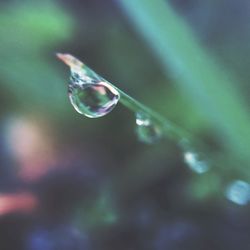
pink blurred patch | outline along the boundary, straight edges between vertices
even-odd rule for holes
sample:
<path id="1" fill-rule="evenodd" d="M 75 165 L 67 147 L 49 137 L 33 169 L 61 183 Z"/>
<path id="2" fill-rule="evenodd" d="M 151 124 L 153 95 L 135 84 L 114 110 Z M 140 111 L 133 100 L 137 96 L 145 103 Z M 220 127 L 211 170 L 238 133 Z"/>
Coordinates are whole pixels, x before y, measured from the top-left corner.
<path id="1" fill-rule="evenodd" d="M 56 164 L 57 160 L 56 146 L 53 140 L 54 138 L 50 129 L 48 125 L 36 118 L 30 118 L 24 117 L 22 118 L 17 118 L 11 119 L 8 125 L 6 137 L 9 150 L 12 156 L 18 164 L 19 167 L 18 172 L 19 176 L 27 181 L 32 181 L 37 179 L 47 173 L 49 169 L 53 168 Z"/>
<path id="2" fill-rule="evenodd" d="M 22 192 L 24 193 L 6 194 L 4 194 L 0 195 L 0 216 L 1 216 L 12 213 L 20 212 L 29 213 L 34 211 L 38 204 L 38 201 L 36 197 L 32 194 L 27 192 Z"/>

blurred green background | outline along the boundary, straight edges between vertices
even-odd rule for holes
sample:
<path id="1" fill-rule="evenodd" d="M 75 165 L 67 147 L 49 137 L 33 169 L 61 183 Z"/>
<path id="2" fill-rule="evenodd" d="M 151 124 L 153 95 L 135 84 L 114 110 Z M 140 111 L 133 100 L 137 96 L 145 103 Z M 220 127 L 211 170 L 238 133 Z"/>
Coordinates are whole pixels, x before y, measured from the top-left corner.
<path id="1" fill-rule="evenodd" d="M 250 2 L 246 0 L 173 0 L 169 1 L 131 0 L 81 0 L 8 1 L 0 0 L 0 9 L 0 180 L 0 241 L 1 249 L 72 249 L 229 249 L 248 249 L 250 242 L 247 236 L 250 230 L 248 206 L 250 174 L 249 168 L 250 160 L 249 147 L 250 133 L 249 102 L 250 88 L 248 83 L 250 58 Z M 196 147 L 197 152 L 202 151 L 212 166 L 203 176 L 191 171 L 183 160 L 183 153 L 176 143 L 164 139 L 151 146 L 138 141 L 135 131 L 135 115 L 120 104 L 108 115 L 99 119 L 89 119 L 75 112 L 68 99 L 67 90 L 69 71 L 55 56 L 56 52 L 73 54 L 110 82 L 188 131 L 207 146 L 204 151 Z M 228 195 L 230 185 L 238 180 L 242 181 L 243 185 L 239 185 Z M 30 195 L 31 203 L 21 197 L 15 197 L 16 193 Z M 5 200 L 8 196 L 14 196 L 13 201 Z M 18 244 L 11 241 L 16 237 Z"/>

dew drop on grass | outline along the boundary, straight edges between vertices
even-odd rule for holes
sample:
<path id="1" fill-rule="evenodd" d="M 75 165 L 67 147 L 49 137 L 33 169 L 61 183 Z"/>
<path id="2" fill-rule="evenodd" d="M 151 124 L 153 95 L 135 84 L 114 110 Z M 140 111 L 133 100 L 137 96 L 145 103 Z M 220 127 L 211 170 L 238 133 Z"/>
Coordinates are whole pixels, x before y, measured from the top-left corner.
<path id="1" fill-rule="evenodd" d="M 86 66 L 80 61 L 74 57 L 68 54 L 57 54 L 58 57 L 70 67 L 71 71 L 71 75 L 70 82 L 68 86 L 68 92 L 70 101 L 73 106 L 77 112 L 86 116 L 90 118 L 96 118 L 104 116 L 111 112 L 114 108 L 120 99 L 120 95 L 118 91 L 110 84 L 99 76 L 93 71 Z"/>
<path id="2" fill-rule="evenodd" d="M 136 113 L 136 133 L 138 137 L 139 141 L 143 142 L 147 144 L 152 144 L 158 142 L 162 135 L 162 133 L 159 127 L 155 124 L 144 114 L 139 112 L 140 113 Z"/>
<path id="3" fill-rule="evenodd" d="M 201 154 L 194 152 L 190 150 L 186 150 L 188 151 L 184 152 L 184 160 L 188 167 L 195 172 L 199 174 L 202 174 L 208 171 L 209 170 L 209 166 L 207 162 L 208 161 L 205 161 L 201 155 Z"/>
<path id="4" fill-rule="evenodd" d="M 239 205 L 246 205 L 248 202 L 250 198 L 250 186 L 247 182 L 240 180 L 236 180 L 232 182 L 231 182 L 227 188 L 225 194 L 228 200 L 229 200 Z"/>
<path id="5" fill-rule="evenodd" d="M 73 84 L 69 84 L 69 90 L 68 88 L 69 98 L 71 103 L 77 112 L 86 116 L 90 118 L 96 118 L 104 116 L 113 110 L 119 100 L 119 94 L 117 90 L 111 87 L 108 83 L 104 82 L 97 82 L 95 83 Z"/>

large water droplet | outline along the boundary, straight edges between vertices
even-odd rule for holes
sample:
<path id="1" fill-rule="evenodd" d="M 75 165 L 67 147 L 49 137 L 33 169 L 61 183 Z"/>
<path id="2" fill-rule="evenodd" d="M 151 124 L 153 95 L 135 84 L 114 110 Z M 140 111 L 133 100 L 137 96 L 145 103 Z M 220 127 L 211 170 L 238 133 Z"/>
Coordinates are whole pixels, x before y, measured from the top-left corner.
<path id="1" fill-rule="evenodd" d="M 250 198 L 250 186 L 247 182 L 240 180 L 235 180 L 227 187 L 225 195 L 231 201 L 239 205 L 246 205 L 248 202 Z"/>
<path id="2" fill-rule="evenodd" d="M 57 55 L 59 59 L 60 59 L 69 66 L 71 71 L 71 75 L 70 82 L 68 88 L 69 98 L 71 103 L 77 112 L 91 118 L 96 118 L 104 116 L 113 110 L 119 100 L 120 96 L 119 92 L 109 83 L 102 78 L 89 68 L 76 58 L 69 54 L 62 54 L 58 53 Z"/>
<path id="3" fill-rule="evenodd" d="M 191 151 L 186 151 L 184 154 L 184 160 L 186 164 L 187 164 L 190 169 L 199 174 L 202 174 L 208 171 L 209 170 L 209 166 L 207 162 L 202 158 L 201 154 Z"/>
<path id="4" fill-rule="evenodd" d="M 74 83 L 69 84 L 69 98 L 72 104 L 76 111 L 90 118 L 96 118 L 104 116 L 112 111 L 118 102 L 120 97 L 118 91 L 107 83 L 102 81 L 103 82 L 87 83 L 82 84 Z"/>
<path id="5" fill-rule="evenodd" d="M 148 116 L 142 113 L 137 113 L 136 116 L 136 125 L 137 123 L 136 131 L 139 141 L 149 144 L 151 144 L 157 142 L 161 138 L 162 134 L 162 132 L 158 126 L 152 122 Z"/>

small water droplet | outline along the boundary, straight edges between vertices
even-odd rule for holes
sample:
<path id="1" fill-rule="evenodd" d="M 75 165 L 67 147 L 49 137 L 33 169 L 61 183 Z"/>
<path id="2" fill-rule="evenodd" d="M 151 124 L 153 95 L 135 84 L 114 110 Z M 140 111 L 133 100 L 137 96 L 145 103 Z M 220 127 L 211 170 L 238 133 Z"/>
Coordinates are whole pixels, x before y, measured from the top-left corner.
<path id="1" fill-rule="evenodd" d="M 186 151 L 184 154 L 184 159 L 185 163 L 189 166 L 190 169 L 199 174 L 202 174 L 208 171 L 209 170 L 209 166 L 207 162 L 204 160 L 203 160 L 201 155 L 195 152 L 191 151 Z"/>
<path id="2" fill-rule="evenodd" d="M 71 103 L 77 112 L 86 116 L 90 118 L 96 118 L 104 116 L 112 111 L 118 102 L 120 97 L 118 91 L 107 83 L 102 81 L 102 82 L 78 84 L 69 84 L 69 98 Z"/>
<path id="3" fill-rule="evenodd" d="M 239 205 L 245 205 L 248 203 L 250 196 L 250 186 L 247 182 L 240 180 L 235 180 L 227 187 L 225 195 L 226 195 L 227 199 Z"/>
<path id="4" fill-rule="evenodd" d="M 76 58 L 69 54 L 62 54 L 58 53 L 57 57 L 69 66 L 71 71 L 71 75 L 70 82 L 68 86 L 68 92 L 70 101 L 73 106 L 77 112 L 86 116 L 90 118 L 96 118 L 104 116 L 112 111 L 120 99 L 120 95 L 116 88 L 99 76 L 93 71 Z"/>
<path id="5" fill-rule="evenodd" d="M 141 113 L 137 113 L 136 116 L 136 122 L 137 128 L 136 126 L 136 131 L 139 141 L 149 144 L 151 144 L 157 142 L 161 138 L 162 134 L 162 133 L 159 127 L 150 120 L 145 114 Z"/>

